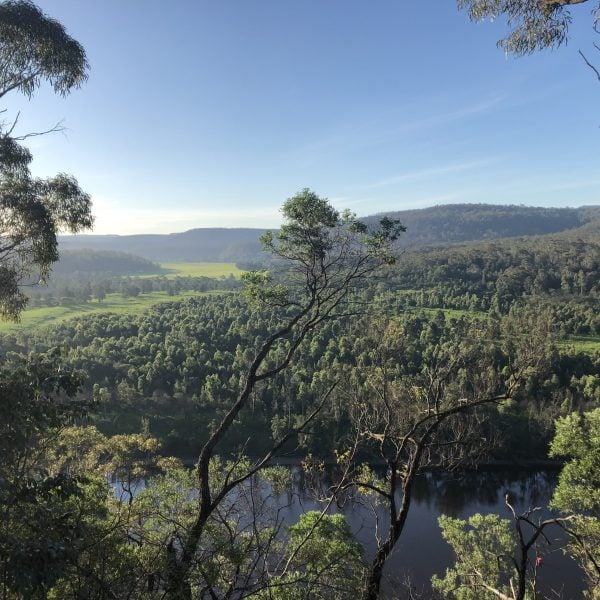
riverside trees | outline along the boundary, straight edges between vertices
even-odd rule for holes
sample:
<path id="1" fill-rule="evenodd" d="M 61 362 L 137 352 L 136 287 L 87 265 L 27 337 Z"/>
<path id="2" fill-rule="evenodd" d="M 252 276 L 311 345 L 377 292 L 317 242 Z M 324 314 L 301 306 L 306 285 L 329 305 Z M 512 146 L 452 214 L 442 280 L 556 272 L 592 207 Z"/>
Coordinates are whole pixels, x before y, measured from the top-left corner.
<path id="1" fill-rule="evenodd" d="M 562 514 L 543 519 L 538 516 L 542 507 L 531 507 L 521 513 L 516 511 L 507 492 L 505 502 L 512 515 L 510 521 L 495 515 L 474 515 L 468 521 L 442 516 L 439 520 L 443 535 L 455 552 L 457 562 L 440 578 L 434 575 L 433 586 L 445 598 L 460 600 L 480 599 L 523 600 L 527 598 L 546 598 L 539 589 L 539 583 L 543 576 L 543 553 L 552 540 L 551 528 L 561 527 L 569 539 L 565 549 L 580 565 L 585 573 L 588 585 L 583 597 L 594 600 L 600 597 L 600 492 L 599 472 L 600 456 L 600 408 L 581 414 L 574 413 L 558 419 L 556 423 L 556 434 L 550 446 L 550 456 L 568 459 L 561 473 L 550 506 Z"/>
<path id="2" fill-rule="evenodd" d="M 69 473 L 95 484 L 93 499 L 86 496 L 89 486 L 78 491 L 88 511 L 97 512 L 98 527 L 90 529 L 76 553 L 66 555 L 50 580 L 36 583 L 35 590 L 51 589 L 51 593 L 68 597 L 83 593 L 111 597 L 241 598 L 273 588 L 286 596 L 289 589 L 300 598 L 308 598 L 314 589 L 330 590 L 333 595 L 343 587 L 347 566 L 327 544 L 335 541 L 348 560 L 360 565 L 360 553 L 340 518 L 312 517 L 290 531 L 291 546 L 282 547 L 280 537 L 281 520 L 268 521 L 268 502 L 261 498 L 259 472 L 275 486 L 278 475 L 265 470 L 273 456 L 289 441 L 309 428 L 337 385 L 333 380 L 318 402 L 296 420 L 279 428 L 273 444 L 263 456 L 253 461 L 243 456 L 243 449 L 230 460 L 218 456 L 223 441 L 254 395 L 261 392 L 260 386 L 288 368 L 301 347 L 322 325 L 362 313 L 364 308 L 353 303 L 353 291 L 367 282 L 369 275 L 394 261 L 394 244 L 403 227 L 398 222 L 383 220 L 379 229 L 371 232 L 348 213 L 339 214 L 328 202 L 306 189 L 283 205 L 286 222 L 277 234 L 267 234 L 262 241 L 279 260 L 275 273 L 256 272 L 246 275 L 247 299 L 269 318 L 269 334 L 243 357 L 242 374 L 238 382 L 229 381 L 230 392 L 221 399 L 226 409 L 221 421 L 211 426 L 196 466 L 191 473 L 172 461 L 156 465 L 163 472 L 148 483 L 147 489 L 136 497 L 131 492 L 116 502 L 105 485 L 103 504 L 99 473 L 120 472 L 122 445 L 134 449 L 126 455 L 135 460 L 135 451 L 154 444 L 144 438 L 127 440 L 98 436 L 90 429 L 67 434 L 55 431 L 55 440 L 49 439 L 42 453 L 42 463 L 61 473 Z M 71 506 L 89 522 L 89 513 L 70 497 Z M 322 548 L 334 573 L 317 561 Z M 17 591 L 11 581 L 5 581 L 6 590 Z"/>
<path id="3" fill-rule="evenodd" d="M 550 448 L 550 456 L 568 458 L 567 462 L 561 473 L 551 504 L 552 507 L 571 517 L 567 523 L 567 530 L 570 536 L 568 551 L 581 565 L 587 577 L 589 598 L 597 600 L 600 596 L 600 407 L 591 411 L 580 414 L 575 413 L 559 419 L 556 424 L 556 433 Z"/>
<path id="4" fill-rule="evenodd" d="M 274 275 L 264 272 L 252 272 L 245 276 L 247 295 L 250 301 L 271 310 L 274 324 L 271 334 L 259 346 L 247 369 L 236 398 L 220 423 L 215 427 L 201 451 L 196 467 L 196 474 L 199 493 L 194 524 L 181 542 L 181 548 L 174 549 L 166 576 L 166 587 L 171 598 L 192 599 L 191 572 L 201 559 L 202 539 L 211 518 L 230 493 L 265 466 L 285 443 L 307 427 L 321 408 L 322 402 L 303 420 L 283 433 L 268 452 L 240 473 L 233 466 L 216 489 L 211 485 L 210 466 L 219 445 L 259 384 L 272 378 L 289 366 L 302 342 L 325 322 L 356 314 L 358 310 L 349 301 L 354 289 L 364 284 L 367 277 L 381 267 L 394 262 L 393 246 L 403 228 L 399 222 L 383 218 L 378 230 L 371 232 L 349 213 L 339 213 L 324 199 L 307 189 L 283 203 L 282 213 L 286 221 L 277 234 L 269 232 L 260 241 L 279 260 L 280 272 Z"/>
<path id="5" fill-rule="evenodd" d="M 351 406 L 353 433 L 350 445 L 338 455 L 346 480 L 340 483 L 341 490 L 358 492 L 360 501 L 373 501 L 384 508 L 389 524 L 378 536 L 375 555 L 370 565 L 361 597 L 365 600 L 375 600 L 380 597 L 385 564 L 402 534 L 410 511 L 413 488 L 417 475 L 427 468 L 452 469 L 483 455 L 493 446 L 492 431 L 485 420 L 498 406 L 514 397 L 528 375 L 542 371 L 550 353 L 548 323 L 542 318 L 534 319 L 525 315 L 519 319 L 506 319 L 499 328 L 484 320 L 463 321 L 439 328 L 435 339 L 415 342 L 410 333 L 392 320 L 386 323 L 371 323 L 368 328 L 373 338 L 373 350 L 365 363 L 357 365 L 349 379 L 351 383 L 347 392 Z M 386 465 L 385 474 L 378 475 L 359 459 L 365 449 Z M 527 331 L 526 337 L 517 332 Z"/>

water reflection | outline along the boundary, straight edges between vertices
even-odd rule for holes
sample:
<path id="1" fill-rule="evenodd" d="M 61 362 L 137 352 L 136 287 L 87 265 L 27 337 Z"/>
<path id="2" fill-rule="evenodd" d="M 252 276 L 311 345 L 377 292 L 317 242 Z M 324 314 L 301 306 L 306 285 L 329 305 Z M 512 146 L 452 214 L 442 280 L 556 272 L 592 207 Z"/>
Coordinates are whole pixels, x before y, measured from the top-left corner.
<path id="1" fill-rule="evenodd" d="M 386 566 L 386 579 L 389 590 L 408 578 L 419 589 L 430 589 L 429 582 L 434 573 L 442 575 L 453 560 L 452 551 L 442 538 L 437 519 L 441 514 L 464 519 L 476 513 L 488 514 L 495 513 L 506 519 L 510 516 L 503 499 L 508 492 L 517 513 L 535 507 L 547 507 L 557 480 L 557 472 L 545 470 L 531 471 L 488 469 L 458 473 L 429 472 L 420 476 L 415 484 L 411 507 L 405 530 Z M 292 486 L 278 497 L 271 497 L 271 486 L 265 485 L 264 494 L 285 524 L 294 524 L 304 512 L 321 509 L 324 505 L 315 498 L 327 495 L 336 479 L 334 472 L 326 470 L 309 479 L 299 466 L 291 465 Z M 575 600 L 582 598 L 583 577 L 576 564 L 563 554 L 564 532 L 558 527 L 545 530 L 552 544 L 544 550 L 544 567 L 537 573 L 542 590 L 550 594 L 552 590 L 562 593 L 553 597 Z M 378 532 L 384 537 L 389 523 L 386 512 L 382 506 L 373 505 L 371 498 L 359 498 L 332 505 L 329 512 L 339 511 L 344 513 L 357 539 L 363 544 L 366 559 L 370 560 L 375 551 Z M 545 509 L 536 515 L 546 519 L 550 514 Z M 120 489 L 115 482 L 115 492 Z M 140 482 L 140 490 L 145 483 Z"/>
<path id="2" fill-rule="evenodd" d="M 491 469 L 458 473 L 429 472 L 420 476 L 414 487 L 413 499 L 405 530 L 386 567 L 388 586 L 394 586 L 408 577 L 418 588 L 428 589 L 431 576 L 435 573 L 442 575 L 453 560 L 451 549 L 442 538 L 437 520 L 441 514 L 464 519 L 476 513 L 494 513 L 508 519 L 510 515 L 504 502 L 505 494 L 509 494 L 518 513 L 534 507 L 547 507 L 557 480 L 557 473 L 553 471 L 526 471 Z M 582 575 L 577 566 L 561 552 L 565 541 L 563 530 L 557 527 L 546 530 L 552 545 L 545 549 L 544 566 L 538 574 L 542 589 L 550 594 L 552 590 L 562 592 L 562 597 L 574 600 L 582 597 Z M 339 510 L 345 514 L 357 539 L 363 544 L 367 560 L 372 557 L 376 547 L 375 537 L 379 531 L 384 535 L 389 523 L 385 510 L 380 506 L 374 506 L 366 497 L 355 501 L 332 506 L 331 511 Z M 316 487 L 325 493 L 336 479 L 329 473 L 323 473 L 319 480 L 306 481 L 300 468 L 292 467 L 294 489 L 279 498 L 279 506 L 285 506 L 283 514 L 288 523 L 296 522 L 302 512 L 318 509 L 322 506 L 309 491 Z M 546 519 L 550 514 L 545 509 L 536 515 Z"/>
<path id="3" fill-rule="evenodd" d="M 475 504 L 488 512 L 499 505 L 504 506 L 504 496 L 509 493 L 515 506 L 524 510 L 533 506 L 545 506 L 556 484 L 557 474 L 550 471 L 539 471 L 535 472 L 496 470 L 480 470 L 463 473 L 428 473 L 421 476 L 414 487 L 413 498 L 415 502 L 425 504 L 430 510 L 457 518 L 463 515 L 465 508 Z"/>

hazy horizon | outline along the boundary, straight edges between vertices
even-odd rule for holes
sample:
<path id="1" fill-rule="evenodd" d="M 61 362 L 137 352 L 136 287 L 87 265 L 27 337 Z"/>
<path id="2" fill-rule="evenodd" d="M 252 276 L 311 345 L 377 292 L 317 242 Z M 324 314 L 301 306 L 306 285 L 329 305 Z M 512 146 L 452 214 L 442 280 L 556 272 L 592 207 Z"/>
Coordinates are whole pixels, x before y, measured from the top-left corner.
<path id="1" fill-rule="evenodd" d="M 254 226 L 244 225 L 208 225 L 178 230 L 161 232 L 143 231 L 132 233 L 100 233 L 96 231 L 84 232 L 76 234 L 61 233 L 59 237 L 86 237 L 101 236 L 118 237 L 152 235 L 172 235 L 184 233 L 195 230 L 211 229 L 236 230 L 254 230 L 277 229 L 281 223 L 271 225 L 258 225 Z M 473 205 L 492 206 L 513 206 L 529 208 L 583 209 L 590 208 L 600 208 L 600 204 L 588 204 L 577 206 L 552 206 L 530 205 L 510 203 L 497 203 L 473 202 L 471 203 L 454 203 L 440 204 L 414 209 L 391 210 L 361 215 L 358 215 L 358 219 L 364 219 L 386 213 L 408 211 L 416 211 L 434 208 L 441 206 L 469 206 Z"/>

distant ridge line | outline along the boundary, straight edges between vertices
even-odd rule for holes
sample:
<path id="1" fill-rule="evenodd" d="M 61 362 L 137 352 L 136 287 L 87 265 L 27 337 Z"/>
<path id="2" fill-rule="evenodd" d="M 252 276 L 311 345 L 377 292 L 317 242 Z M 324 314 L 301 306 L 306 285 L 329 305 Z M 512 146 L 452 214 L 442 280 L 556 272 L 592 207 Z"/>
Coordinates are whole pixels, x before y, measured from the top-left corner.
<path id="1" fill-rule="evenodd" d="M 504 238 L 555 234 L 580 229 L 588 236 L 597 234 L 600 229 L 590 225 L 600 221 L 600 206 L 594 205 L 571 208 L 549 208 L 518 205 L 477 204 L 446 204 L 420 209 L 389 211 L 360 218 L 369 225 L 374 227 L 383 215 L 398 219 L 408 228 L 402 239 L 403 246 L 423 246 L 472 242 Z M 241 262 L 261 260 L 264 256 L 260 248 L 259 237 L 267 228 L 221 227 L 209 227 L 165 234 L 154 233 L 123 235 L 110 234 L 106 235 L 93 234 L 82 236 L 60 236 L 59 241 L 61 250 L 74 250 L 85 249 L 124 252 L 159 262 L 192 261 Z"/>

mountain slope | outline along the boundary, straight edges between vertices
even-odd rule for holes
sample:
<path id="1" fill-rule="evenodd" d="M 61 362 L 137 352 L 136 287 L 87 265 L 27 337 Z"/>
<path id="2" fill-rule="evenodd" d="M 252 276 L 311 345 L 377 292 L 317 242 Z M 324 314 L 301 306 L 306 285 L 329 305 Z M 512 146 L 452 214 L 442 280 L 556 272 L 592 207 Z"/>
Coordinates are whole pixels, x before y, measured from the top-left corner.
<path id="1" fill-rule="evenodd" d="M 600 221 L 600 205 L 577 208 L 547 208 L 510 205 L 457 204 L 453 205 L 443 205 L 417 210 L 388 212 L 384 215 L 399 219 L 408 229 L 402 237 L 402 244 L 406 246 L 433 245 L 536 235 L 583 231 L 587 235 L 597 232 Z M 259 238 L 265 230 L 245 228 L 206 228 L 165 235 L 140 235 L 122 236 L 100 235 L 78 236 L 60 236 L 60 246 L 62 250 L 77 249 L 107 250 L 130 253 L 155 261 L 227 261 L 247 262 L 261 259 Z M 368 225 L 375 226 L 383 214 L 362 218 Z"/>

